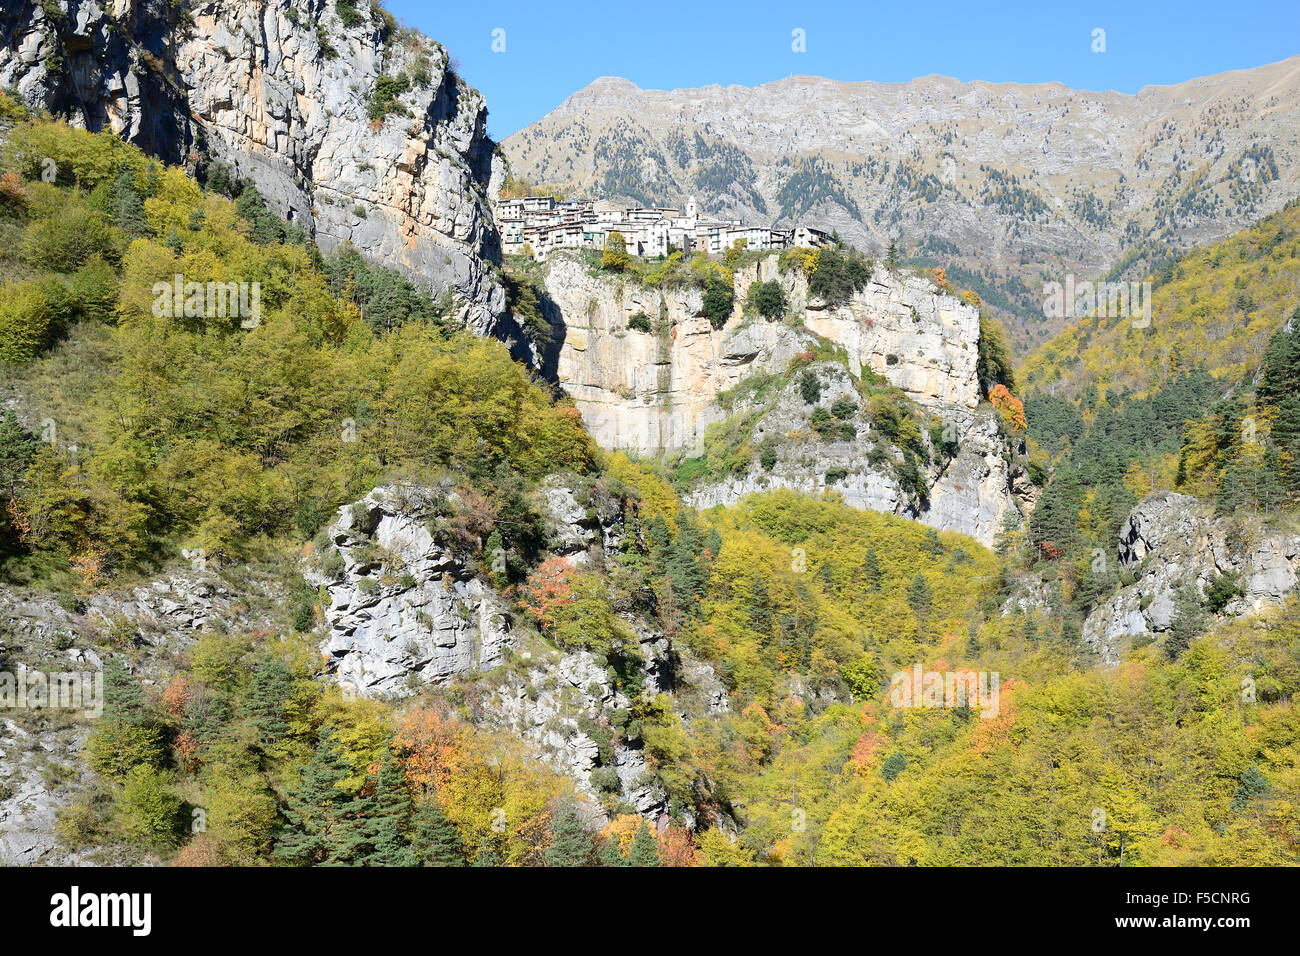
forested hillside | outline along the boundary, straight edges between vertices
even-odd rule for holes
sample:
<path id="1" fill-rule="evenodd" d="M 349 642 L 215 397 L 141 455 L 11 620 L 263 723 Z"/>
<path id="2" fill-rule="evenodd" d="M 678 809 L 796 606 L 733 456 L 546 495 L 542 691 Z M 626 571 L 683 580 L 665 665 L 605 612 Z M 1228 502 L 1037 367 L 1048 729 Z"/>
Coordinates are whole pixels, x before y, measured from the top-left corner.
<path id="1" fill-rule="evenodd" d="M 1300 204 L 1294 203 L 1238 236 L 1183 256 L 1157 279 L 1149 328 L 1129 319 L 1086 319 L 1028 358 L 1018 373 L 1030 386 L 1025 404 L 1035 472 L 1049 482 L 1025 529 L 1007 533 L 1006 553 L 1015 566 L 1061 577 L 1075 623 L 1125 581 L 1117 562 L 1097 559 L 1097 554 L 1110 555 L 1122 523 L 1141 498 L 1159 490 L 1179 491 L 1211 504 L 1220 516 L 1257 527 L 1290 530 L 1300 487 L 1295 471 L 1297 444 L 1295 394 L 1300 383 L 1295 327 L 1300 320 Z M 1215 611 L 1236 593 L 1238 581 L 1223 575 L 1207 599 Z"/>
<path id="2" fill-rule="evenodd" d="M 1128 390 L 1143 396 L 1180 372 L 1199 367 L 1228 382 L 1256 374 L 1267 342 L 1300 300 L 1300 201 L 1292 201 L 1282 210 L 1233 237 L 1166 261 L 1157 273 L 1149 277 L 1153 288 L 1149 324 L 1119 316 L 1084 318 L 1030 355 L 1019 368 L 1021 378 L 1042 393 L 1092 402 L 1113 390 Z"/>
<path id="3" fill-rule="evenodd" d="M 1010 529 L 1000 555 L 961 535 L 846 506 L 835 496 L 774 492 L 703 512 L 686 507 L 654 466 L 598 450 L 571 405 L 510 360 L 505 346 L 454 327 L 439 300 L 346 248 L 328 257 L 267 211 L 255 189 L 225 174 L 202 185 L 107 136 L 32 117 L 0 98 L 7 123 L 0 184 L 0 349 L 7 406 L 0 424 L 0 587 L 6 599 L 55 603 L 69 630 L 15 641 L 0 623 L 5 668 L 76 653 L 103 660 L 107 698 L 102 717 L 38 710 L 14 712 L 32 739 L 71 727 L 82 743 L 67 764 L 43 756 L 49 791 L 68 795 L 56 825 L 58 844 L 87 862 L 255 865 L 1263 864 L 1300 862 L 1300 609 L 1294 599 L 1263 617 L 1210 616 L 1177 654 L 1142 646 L 1109 670 L 1077 639 L 1083 594 L 1124 583 L 1107 579 L 1061 590 L 1069 609 L 1008 601 L 1020 573 L 1065 583 L 1091 545 L 1112 551 L 1117 526 L 1149 477 L 1129 460 L 1140 435 L 1151 441 L 1138 462 L 1233 488 L 1234 445 L 1198 442 L 1229 427 L 1200 415 L 1227 379 L 1193 370 L 1103 408 L 1044 398 L 1025 406 L 1047 488 L 1026 531 Z M 436 514 L 415 528 L 445 560 L 423 584 L 497 594 L 509 617 L 511 648 L 502 666 L 371 698 L 334 681 L 322 636 L 338 610 L 328 588 L 305 583 L 306 565 L 397 592 L 418 574 L 369 541 L 356 562 L 340 557 L 339 512 L 356 524 L 356 500 L 383 483 L 436 489 Z M 126 616 L 125 587 L 186 572 L 197 556 L 207 574 L 274 626 L 174 628 Z M 582 780 L 489 717 L 495 692 L 517 680 L 513 706 L 529 708 L 562 684 L 596 702 L 553 722 L 557 751 L 583 742 L 596 767 Z M 1291 453 L 1299 348 L 1279 334 L 1253 397 L 1240 400 L 1279 459 Z M 259 282 L 260 313 L 240 316 L 161 306 L 158 291 L 180 274 L 186 282 Z M 890 682 L 912 669 L 997 679 L 991 700 L 899 704 Z M 555 479 L 575 488 L 574 523 L 622 529 L 576 551 L 547 516 Z M 282 582 L 273 599 L 242 586 L 257 571 Z M 662 793 L 662 810 L 643 815 L 629 791 Z M 639 648 L 667 646 L 655 668 Z"/>

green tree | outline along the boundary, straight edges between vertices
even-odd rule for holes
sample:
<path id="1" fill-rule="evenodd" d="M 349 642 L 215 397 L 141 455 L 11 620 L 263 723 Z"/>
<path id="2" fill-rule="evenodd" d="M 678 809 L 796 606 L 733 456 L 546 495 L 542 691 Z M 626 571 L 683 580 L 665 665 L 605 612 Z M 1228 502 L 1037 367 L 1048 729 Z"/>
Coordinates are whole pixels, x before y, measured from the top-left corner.
<path id="1" fill-rule="evenodd" d="M 38 446 L 36 437 L 21 427 L 10 410 L 0 411 L 0 564 L 9 556 L 17 554 L 23 550 L 23 539 L 25 532 L 15 523 L 16 505 L 20 484 Z"/>
<path id="2" fill-rule="evenodd" d="M 909 605 L 918 617 L 925 617 L 930 611 L 933 598 L 933 592 L 924 574 L 918 571 L 908 588 L 907 597 Z"/>
<path id="3" fill-rule="evenodd" d="M 411 845 L 423 866 L 465 866 L 465 859 L 463 843 L 455 827 L 442 811 L 436 793 L 428 793 L 416 809 L 412 822 Z M 477 857 L 474 865 L 481 865 Z M 494 861 L 485 865 L 497 865 Z M 481 850 L 479 858 L 485 854 Z"/>
<path id="4" fill-rule="evenodd" d="M 263 778 L 255 774 L 235 778 L 236 771 L 228 766 L 218 765 L 214 768 L 221 779 L 207 794 L 207 833 L 220 849 L 223 859 L 233 865 L 246 866 L 261 863 L 270 850 L 278 813 L 274 796 L 267 789 Z"/>
<path id="5" fill-rule="evenodd" d="M 995 385 L 1001 384 L 1014 393 L 1016 386 L 1013 365 L 1003 329 L 997 322 L 981 314 L 979 318 L 979 336 L 977 352 L 977 374 L 981 395 L 986 396 Z"/>
<path id="6" fill-rule="evenodd" d="M 879 771 L 881 776 L 887 781 L 893 781 L 907 766 L 907 760 L 904 754 L 896 751 L 890 754 L 882 763 Z"/>
<path id="7" fill-rule="evenodd" d="M 565 803 L 554 816 L 552 826 L 552 841 L 545 854 L 545 858 L 547 866 L 577 867 L 590 865 L 595 851 L 594 842 L 587 826 L 574 804 Z"/>
<path id="8" fill-rule="evenodd" d="M 714 329 L 721 329 L 731 315 L 734 305 L 734 290 L 731 284 L 716 274 L 711 274 L 706 281 L 703 298 L 703 310 Z"/>
<path id="9" fill-rule="evenodd" d="M 109 189 L 107 210 L 116 225 L 130 238 L 148 235 L 150 231 L 145 215 L 143 198 L 135 185 L 135 170 L 131 161 L 123 161 L 116 176 Z"/>
<path id="10" fill-rule="evenodd" d="M 896 240 L 891 238 L 887 248 L 885 261 L 887 266 L 891 269 L 897 269 L 900 262 L 899 248 Z"/>
<path id="11" fill-rule="evenodd" d="M 1195 582 L 1184 582 L 1174 591 L 1173 612 L 1168 633 L 1165 639 L 1165 649 L 1170 659 L 1176 659 L 1187 649 L 1190 644 L 1206 627 L 1207 617 L 1200 592 Z"/>
<path id="12" fill-rule="evenodd" d="M 611 231 L 607 236 L 602 254 L 601 262 L 602 268 L 618 271 L 624 271 L 628 266 L 630 261 L 625 238 L 619 231 Z"/>
<path id="13" fill-rule="evenodd" d="M 27 229 L 22 247 L 23 257 L 33 266 L 59 272 L 73 272 L 93 257 L 98 256 L 113 263 L 120 258 L 122 235 L 102 212 L 87 207 L 82 201 L 68 201 L 56 215 L 34 221 Z"/>
<path id="14" fill-rule="evenodd" d="M 800 393 L 805 403 L 810 405 L 815 404 L 821 399 L 821 385 L 818 376 L 812 370 L 807 370 L 802 375 L 799 383 Z"/>
<path id="15" fill-rule="evenodd" d="M 770 321 L 778 320 L 784 315 L 787 306 L 783 289 L 777 280 L 771 280 L 764 282 L 752 282 L 748 290 L 746 300 L 746 309 L 755 312 Z"/>
<path id="16" fill-rule="evenodd" d="M 372 815 L 366 821 L 366 835 L 372 850 L 362 861 L 368 866 L 417 866 L 420 862 L 416 852 L 405 838 L 411 807 L 410 795 L 405 783 L 403 771 L 390 748 L 386 747 L 376 772 Z"/>
<path id="17" fill-rule="evenodd" d="M 259 745 L 264 749 L 272 747 L 281 741 L 289 729 L 285 710 L 286 704 L 292 692 L 294 681 L 287 665 L 277 657 L 260 659 L 252 668 L 251 683 L 244 701 L 245 713 L 257 731 Z"/>
<path id="18" fill-rule="evenodd" d="M 127 774 L 119 802 L 126 833 L 150 845 L 165 847 L 175 845 L 178 839 L 181 803 L 166 778 L 149 766 L 137 765 Z"/>
<path id="19" fill-rule="evenodd" d="M 1078 520 L 1086 489 L 1078 473 L 1072 469 L 1064 468 L 1058 470 L 1052 481 L 1041 496 L 1030 517 L 1030 542 L 1044 557 L 1051 558 L 1069 554 L 1075 549 L 1078 535 Z"/>
<path id="20" fill-rule="evenodd" d="M 878 592 L 883 577 L 883 573 L 878 556 L 874 548 L 869 547 L 865 554 L 863 562 L 863 578 L 869 590 Z"/>
<path id="21" fill-rule="evenodd" d="M 116 779 L 124 779 L 137 768 L 156 769 L 162 767 L 164 756 L 162 732 L 148 707 L 142 686 L 116 655 L 106 661 L 104 667 L 103 715 L 87 740 L 86 749 L 88 763 L 97 773 Z"/>
<path id="22" fill-rule="evenodd" d="M 0 283 L 0 363 L 18 364 L 30 361 L 36 357 L 48 346 L 51 332 L 51 317 L 48 300 L 37 284 L 32 282 Z"/>
<path id="23" fill-rule="evenodd" d="M 351 815 L 357 808 L 353 797 L 339 785 L 352 772 L 342 758 L 333 727 L 324 727 L 321 731 L 313 756 L 303 769 L 299 785 L 288 793 L 283 813 L 287 822 L 277 834 L 274 856 L 299 865 L 338 864 L 359 851 L 357 832 L 361 823 Z"/>
<path id="24" fill-rule="evenodd" d="M 629 856 L 629 865 L 639 867 L 658 867 L 661 863 L 658 848 L 658 844 L 647 823 L 643 821 L 635 833 Z"/>
<path id="25" fill-rule="evenodd" d="M 867 284 L 870 277 L 870 263 L 850 248 L 839 245 L 818 249 L 815 270 L 808 279 L 808 288 L 810 295 L 820 298 L 832 306 L 842 305 Z"/>

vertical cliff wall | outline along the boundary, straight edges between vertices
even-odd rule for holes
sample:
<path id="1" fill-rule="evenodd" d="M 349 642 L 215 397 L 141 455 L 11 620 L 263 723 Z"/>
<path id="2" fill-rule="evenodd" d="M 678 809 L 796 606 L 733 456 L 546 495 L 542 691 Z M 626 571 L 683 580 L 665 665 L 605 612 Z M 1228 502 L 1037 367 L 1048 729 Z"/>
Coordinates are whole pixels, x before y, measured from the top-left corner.
<path id="1" fill-rule="evenodd" d="M 594 270 L 583 255 L 556 254 L 544 265 L 542 281 L 552 306 L 553 344 L 551 358 L 559 384 L 573 397 L 591 433 L 602 446 L 648 457 L 667 455 L 699 459 L 699 479 L 687 497 L 698 506 L 730 504 L 749 493 L 776 488 L 838 492 L 850 505 L 913 517 L 942 529 L 958 530 L 990 545 L 1010 511 L 1027 511 L 1032 494 L 1017 439 L 1004 433 L 992 411 L 979 403 L 979 310 L 940 290 L 930 280 L 877 267 L 864 287 L 842 304 L 830 305 L 810 294 L 802 272 L 781 270 L 776 253 L 749 263 L 734 272 L 734 312 L 719 329 L 705 316 L 702 291 L 689 284 L 650 286 L 635 277 Z M 789 307 L 783 322 L 745 315 L 743 303 L 752 282 L 779 282 Z M 908 406 L 922 433 L 906 448 L 875 424 L 881 400 Z M 804 372 L 817 377 L 819 397 L 809 402 L 798 381 Z M 871 390 L 879 391 L 874 412 L 868 408 Z M 936 443 L 929 429 L 945 436 Z"/>
<path id="2" fill-rule="evenodd" d="M 495 146 L 486 134 L 486 107 L 482 96 L 457 77 L 445 48 L 424 36 L 400 28 L 360 0 L 354 22 L 345 24 L 332 0 L 222 0 L 175 7 L 159 0 L 46 0 L 9 0 L 0 13 L 0 87 L 15 88 L 29 105 L 50 110 L 82 128 L 111 130 L 166 161 L 197 166 L 209 160 L 226 163 L 254 182 L 278 213 L 307 227 L 326 252 L 348 240 L 380 264 L 399 268 L 436 291 L 452 288 L 462 318 L 480 333 L 500 332 L 505 315 L 504 293 L 492 267 L 500 258 L 499 238 L 487 200 Z M 371 119 L 377 88 L 395 80 L 382 117 Z"/>

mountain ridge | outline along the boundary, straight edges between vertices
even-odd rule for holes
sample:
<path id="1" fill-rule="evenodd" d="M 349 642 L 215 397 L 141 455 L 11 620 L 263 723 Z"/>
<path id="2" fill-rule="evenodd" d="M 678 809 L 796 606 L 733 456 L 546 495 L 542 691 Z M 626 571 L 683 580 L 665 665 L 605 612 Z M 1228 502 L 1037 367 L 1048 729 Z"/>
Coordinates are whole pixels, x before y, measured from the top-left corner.
<path id="1" fill-rule="evenodd" d="M 1073 90 L 1059 83 L 1023 84 L 927 77 L 891 84 L 799 76 L 753 86 L 711 86 L 670 91 L 644 90 L 624 78 L 599 77 L 536 123 L 508 137 L 500 144 L 514 174 L 529 182 L 592 197 L 675 205 L 693 194 L 710 214 L 764 224 L 804 223 L 828 230 L 873 254 L 897 238 L 915 264 L 943 266 L 967 287 L 985 286 L 985 301 L 1003 320 L 1011 318 L 1022 346 L 1040 341 L 1061 328 L 1044 314 L 1036 288 L 1045 278 L 1098 276 L 1136 249 L 1146 254 L 1134 268 L 1148 268 L 1164 255 L 1238 232 L 1300 192 L 1300 56 L 1278 62 L 1125 93 Z"/>
<path id="2" fill-rule="evenodd" d="M 841 80 L 815 73 L 797 73 L 784 77 L 752 84 L 732 83 L 715 83 L 694 87 L 642 87 L 633 80 L 614 74 L 599 76 L 567 98 L 565 102 L 598 85 L 631 87 L 641 92 L 677 93 L 719 89 L 723 90 L 744 89 L 753 90 L 795 81 L 817 80 L 845 86 L 901 87 L 936 80 L 942 80 L 964 85 L 1005 86 L 1020 88 L 1059 88 L 1081 93 L 1137 97 L 1148 91 L 1168 89 L 1214 79 L 1273 68 L 1294 62 L 1295 68 L 1300 72 L 1300 53 L 1290 57 L 1253 67 L 1246 67 L 1195 76 L 1172 83 L 1146 83 L 1131 93 L 1114 89 L 1096 89 L 1085 87 L 1072 87 L 1063 81 L 1051 80 L 1028 82 L 1009 80 L 966 80 L 944 73 L 927 73 L 902 81 L 864 80 Z"/>

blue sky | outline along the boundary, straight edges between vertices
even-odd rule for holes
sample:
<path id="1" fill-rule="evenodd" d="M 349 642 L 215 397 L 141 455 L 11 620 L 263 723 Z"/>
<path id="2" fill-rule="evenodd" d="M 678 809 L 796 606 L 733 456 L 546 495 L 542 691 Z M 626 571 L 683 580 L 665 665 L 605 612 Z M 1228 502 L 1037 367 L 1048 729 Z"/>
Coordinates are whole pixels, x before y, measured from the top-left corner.
<path id="1" fill-rule="evenodd" d="M 1075 88 L 1132 92 L 1146 84 L 1168 84 L 1227 70 L 1254 67 L 1300 54 L 1300 0 L 1168 0 L 1082 3 L 1057 0 L 999 3 L 821 2 L 702 0 L 688 3 L 550 0 L 432 3 L 415 0 L 386 0 L 385 5 L 398 19 L 445 44 L 462 65 L 462 75 L 488 98 L 490 134 L 500 139 L 538 119 L 598 76 L 619 75 L 646 89 L 761 83 L 796 74 L 822 75 L 841 80 L 902 81 L 934 73 L 970 80 L 1033 82 L 1059 81 Z M 803 29 L 807 52 L 792 51 L 792 30 Z M 1105 29 L 1105 53 L 1092 52 L 1094 29 Z M 504 30 L 505 52 L 492 52 L 493 30 Z"/>

